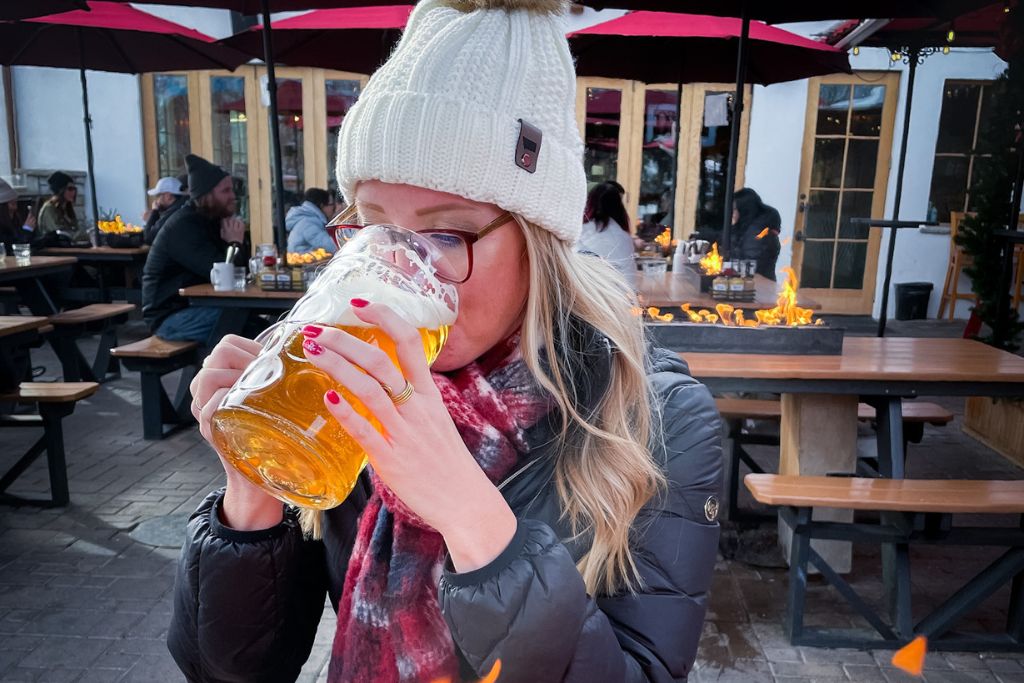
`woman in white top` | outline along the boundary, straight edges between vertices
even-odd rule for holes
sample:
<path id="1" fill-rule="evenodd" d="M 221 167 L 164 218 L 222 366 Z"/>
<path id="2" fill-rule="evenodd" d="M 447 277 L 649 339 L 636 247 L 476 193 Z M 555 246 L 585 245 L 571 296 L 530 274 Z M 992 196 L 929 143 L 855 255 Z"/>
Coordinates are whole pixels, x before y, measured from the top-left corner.
<path id="1" fill-rule="evenodd" d="M 605 259 L 622 273 L 630 283 L 634 281 L 636 268 L 633 260 L 634 246 L 629 230 L 629 219 L 622 200 L 624 189 L 617 182 L 603 182 L 591 189 L 588 195 L 581 236 L 577 244 L 577 251 L 592 253 Z"/>

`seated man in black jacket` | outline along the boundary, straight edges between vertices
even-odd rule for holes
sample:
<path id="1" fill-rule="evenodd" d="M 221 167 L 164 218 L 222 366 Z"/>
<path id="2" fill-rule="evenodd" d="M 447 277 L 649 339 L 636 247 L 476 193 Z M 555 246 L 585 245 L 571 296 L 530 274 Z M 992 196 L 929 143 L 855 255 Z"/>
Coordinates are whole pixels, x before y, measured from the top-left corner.
<path id="1" fill-rule="evenodd" d="M 192 340 L 210 346 L 218 340 L 209 338 L 220 317 L 221 308 L 191 305 L 177 293 L 180 288 L 209 282 L 213 263 L 223 261 L 229 244 L 243 245 L 247 226 L 235 215 L 237 204 L 231 176 L 224 170 L 195 155 L 187 155 L 186 160 L 191 200 L 172 215 L 157 235 L 146 261 L 142 282 L 143 316 L 153 333 L 166 340 Z M 236 263 L 245 263 L 248 257 L 246 249 L 240 249 L 235 258 Z"/>
<path id="2" fill-rule="evenodd" d="M 161 177 L 155 187 L 147 191 L 148 195 L 154 198 L 151 208 L 144 214 L 144 240 L 146 244 L 152 245 L 159 230 L 172 214 L 184 205 L 188 199 L 188 192 L 183 181 L 179 178 L 169 177 Z"/>

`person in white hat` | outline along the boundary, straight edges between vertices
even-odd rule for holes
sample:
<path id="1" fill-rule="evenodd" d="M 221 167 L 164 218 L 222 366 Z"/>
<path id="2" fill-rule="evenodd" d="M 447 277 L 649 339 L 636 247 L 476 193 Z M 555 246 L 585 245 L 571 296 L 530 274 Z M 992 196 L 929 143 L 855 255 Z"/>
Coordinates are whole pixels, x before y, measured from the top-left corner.
<path id="1" fill-rule="evenodd" d="M 324 513 L 287 507 L 226 464 L 227 487 L 209 494 L 189 522 L 176 585 L 168 647 L 189 680 L 295 680 L 313 644 L 326 592 L 339 614 L 327 679 L 333 683 L 474 681 L 500 667 L 500 683 L 685 681 L 694 661 L 716 557 L 722 461 L 719 419 L 711 396 L 675 353 L 648 347 L 630 286 L 608 263 L 576 252 L 586 194 L 573 62 L 565 37 L 565 6 L 556 0 L 424 0 L 414 9 L 400 43 L 345 117 L 338 140 L 337 181 L 349 208 L 333 222 L 352 230 L 370 224 L 400 225 L 448 255 L 436 274 L 457 287 L 460 312 L 432 369 L 425 362 L 421 335 L 382 301 L 351 299 L 352 315 L 396 340 L 398 365 L 380 349 L 329 326 L 303 327 L 305 358 L 348 391 L 323 394 L 325 409 L 367 451 L 370 465 L 345 503 Z M 229 336 L 214 349 L 193 382 L 193 411 L 207 440 L 213 411 L 261 347 L 249 340 Z M 379 420 L 379 431 L 351 406 L 353 396 Z"/>
<path id="2" fill-rule="evenodd" d="M 18 193 L 4 180 L 0 178 L 0 253 L 5 251 L 10 255 L 14 253 L 11 245 L 18 243 L 29 243 L 32 239 L 36 224 L 35 216 L 31 212 L 22 220 L 19 214 L 18 205 Z"/>
<path id="3" fill-rule="evenodd" d="M 153 198 L 150 207 L 143 215 L 144 221 L 144 240 L 146 244 L 152 245 L 160 226 L 166 222 L 166 218 L 183 205 L 187 199 L 188 194 L 179 178 L 171 177 L 162 177 L 157 182 L 155 186 L 147 191 L 147 195 Z"/>

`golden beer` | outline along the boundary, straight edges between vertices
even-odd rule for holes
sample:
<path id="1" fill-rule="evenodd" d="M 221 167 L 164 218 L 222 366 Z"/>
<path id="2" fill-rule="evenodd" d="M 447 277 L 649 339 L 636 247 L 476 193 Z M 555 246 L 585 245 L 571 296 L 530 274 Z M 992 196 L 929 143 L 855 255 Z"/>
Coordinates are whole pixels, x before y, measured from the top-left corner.
<path id="1" fill-rule="evenodd" d="M 348 241 L 318 275 L 308 291 L 283 320 L 258 338 L 264 347 L 225 396 L 211 420 L 212 441 L 219 454 L 250 481 L 281 500 L 306 508 L 325 509 L 337 506 L 349 495 L 368 458 L 358 443 L 349 436 L 324 405 L 324 394 L 333 388 L 378 430 L 382 430 L 378 420 L 343 386 L 308 361 L 304 353 L 302 328 L 307 324 L 335 327 L 383 350 L 398 367 L 395 344 L 385 332 L 360 320 L 349 303 L 355 297 L 385 305 L 420 332 L 428 365 L 439 355 L 457 315 L 457 290 L 437 277 L 437 266 L 445 257 L 433 246 L 408 230 L 391 226 L 371 226 Z M 403 385 L 391 388 L 401 393 Z"/>
<path id="2" fill-rule="evenodd" d="M 212 424 L 214 446 L 240 472 L 256 485 L 273 491 L 277 497 L 303 507 L 326 509 L 339 505 L 351 491 L 366 462 L 366 454 L 326 409 L 323 402 L 324 393 L 333 388 L 380 431 L 380 424 L 354 396 L 307 360 L 302 349 L 304 337 L 299 329 L 290 333 L 275 361 L 267 360 L 273 367 L 265 368 L 255 364 L 247 370 L 248 382 L 258 384 L 271 372 L 275 375 L 270 382 L 246 392 L 247 378 L 242 376 L 238 402 L 226 401 L 214 414 Z M 344 332 L 382 348 L 398 367 L 394 342 L 381 330 L 371 327 L 336 326 Z M 420 331 L 428 364 L 435 360 L 447 338 L 448 326 Z"/>

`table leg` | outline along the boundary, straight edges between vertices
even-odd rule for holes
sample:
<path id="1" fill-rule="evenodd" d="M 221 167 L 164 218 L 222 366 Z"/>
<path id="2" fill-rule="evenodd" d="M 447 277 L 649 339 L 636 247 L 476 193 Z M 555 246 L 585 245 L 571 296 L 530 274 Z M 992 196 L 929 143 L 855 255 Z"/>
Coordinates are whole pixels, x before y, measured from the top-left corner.
<path id="1" fill-rule="evenodd" d="M 779 473 L 785 475 L 826 475 L 832 473 L 852 473 L 856 471 L 857 451 L 857 413 L 858 397 L 849 395 L 783 394 Z M 839 573 L 849 573 L 851 566 L 852 548 L 850 542 L 814 540 L 811 546 Z M 852 511 L 820 509 L 814 511 L 814 520 L 852 522 Z M 788 526 L 779 521 L 779 540 L 789 558 L 792 535 Z"/>
<path id="2" fill-rule="evenodd" d="M 29 308 L 33 315 L 40 316 L 48 316 L 58 313 L 60 310 L 39 277 L 19 279 L 14 284 L 22 301 Z"/>

